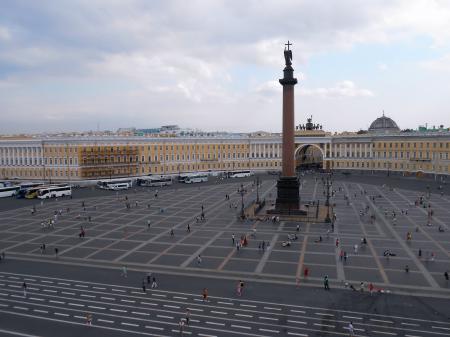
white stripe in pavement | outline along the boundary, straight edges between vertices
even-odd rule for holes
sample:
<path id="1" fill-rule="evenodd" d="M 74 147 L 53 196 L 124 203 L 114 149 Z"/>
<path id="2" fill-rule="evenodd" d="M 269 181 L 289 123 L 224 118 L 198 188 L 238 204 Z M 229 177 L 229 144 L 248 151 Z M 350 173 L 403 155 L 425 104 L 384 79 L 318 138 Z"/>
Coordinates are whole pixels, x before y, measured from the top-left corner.
<path id="1" fill-rule="evenodd" d="M 321 316 L 325 316 L 334 317 L 334 315 L 333 314 L 323 313 L 314 313 L 317 315 Z"/>
<path id="2" fill-rule="evenodd" d="M 54 315 L 67 317 L 70 315 L 68 314 L 62 313 L 56 312 L 55 311 Z"/>
<path id="3" fill-rule="evenodd" d="M 281 311 L 281 308 L 268 307 L 264 306 L 264 309 L 270 310 L 274 310 Z"/>
<path id="4" fill-rule="evenodd" d="M 17 295 L 11 294 L 10 297 L 17 298 L 24 298 L 24 296 L 22 295 Z"/>
<path id="5" fill-rule="evenodd" d="M 413 335 L 405 334 L 405 337 L 420 337 L 422 336 Z"/>
<path id="6" fill-rule="evenodd" d="M 99 298 L 109 300 L 115 300 L 115 298 L 108 297 L 104 297 L 102 296 Z"/>
<path id="7" fill-rule="evenodd" d="M 145 302 L 141 301 L 141 304 L 146 305 L 157 306 L 157 304 L 153 303 Z"/>
<path id="8" fill-rule="evenodd" d="M 48 311 L 45 310 L 35 309 L 32 311 L 42 313 L 46 313 L 47 315 Z"/>
<path id="9" fill-rule="evenodd" d="M 58 292 L 56 290 L 44 289 L 43 292 L 56 293 Z M 82 294 L 81 296 L 83 296 Z"/>
<path id="10" fill-rule="evenodd" d="M 215 325 L 223 326 L 226 324 L 222 323 L 214 322 L 207 321 L 205 322 L 206 324 Z"/>
<path id="11" fill-rule="evenodd" d="M 118 309 L 111 308 L 108 310 L 112 311 L 119 312 L 128 312 L 126 310 Z"/>
<path id="12" fill-rule="evenodd" d="M 51 284 L 55 283 L 53 281 L 43 280 L 41 280 L 41 283 L 46 283 Z"/>
<path id="13" fill-rule="evenodd" d="M 198 333 L 198 336 L 205 337 L 218 337 L 216 335 L 212 335 L 206 334 Z"/>
<path id="14" fill-rule="evenodd" d="M 322 326 L 326 327 L 335 328 L 335 326 L 333 325 L 324 324 L 318 323 L 314 323 L 315 326 Z"/>
<path id="15" fill-rule="evenodd" d="M 247 307 L 257 308 L 256 307 L 256 305 L 241 304 L 240 305 L 240 306 Z"/>
<path id="16" fill-rule="evenodd" d="M 135 303 L 135 300 L 131 300 L 121 299 L 121 302 L 134 303 Z"/>
<path id="17" fill-rule="evenodd" d="M 151 295 L 153 296 L 160 297 L 167 297 L 167 295 L 159 294 L 152 293 Z"/>
<path id="18" fill-rule="evenodd" d="M 450 330 L 450 328 L 441 327 L 433 326 L 432 327 L 432 328 L 437 329 L 439 329 Z"/>
<path id="19" fill-rule="evenodd" d="M 124 293 L 127 291 L 124 290 L 112 288 L 111 290 L 116 292 L 120 292 Z"/>
<path id="20" fill-rule="evenodd" d="M 192 332 L 186 331 L 183 330 L 183 334 L 190 334 L 188 335 L 192 334 Z M 179 333 L 179 330 L 173 329 L 172 328 L 172 332 Z"/>
<path id="21" fill-rule="evenodd" d="M 192 319 L 191 317 L 190 322 L 194 322 L 198 323 L 201 321 L 194 319 Z"/>
<path id="22" fill-rule="evenodd" d="M 162 318 L 172 319 L 175 317 L 162 315 L 157 315 L 157 317 Z"/>
<path id="23" fill-rule="evenodd" d="M 24 278 L 25 282 L 26 281 L 36 282 L 36 279 L 30 278 Z"/>
<path id="24" fill-rule="evenodd" d="M 231 324 L 231 327 L 238 328 L 246 329 L 250 330 L 252 328 L 248 326 L 244 326 Z"/>
<path id="25" fill-rule="evenodd" d="M 5 284 L 4 283 L 0 283 L 0 286 L 5 286 Z"/>
<path id="26" fill-rule="evenodd" d="M 61 294 L 70 295 L 75 296 L 75 293 L 63 291 L 61 291 Z"/>
<path id="27" fill-rule="evenodd" d="M 351 319 L 363 320 L 362 319 L 361 317 L 349 316 L 344 315 L 341 317 Z"/>
<path id="28" fill-rule="evenodd" d="M 29 290 L 39 290 L 39 288 L 32 287 L 28 287 Z"/>
<path id="29" fill-rule="evenodd" d="M 7 277 L 10 279 L 17 279 L 15 280 L 21 279 L 19 277 L 11 276 Z"/>
<path id="30" fill-rule="evenodd" d="M 70 286 L 70 283 L 62 282 L 57 282 L 58 285 L 61 285 Z"/>
<path id="31" fill-rule="evenodd" d="M 121 325 L 131 326 L 136 327 L 140 326 L 139 325 L 134 323 L 121 322 Z"/>
<path id="32" fill-rule="evenodd" d="M 292 323 L 303 324 L 307 324 L 307 322 L 302 321 L 288 320 L 287 321 L 287 322 Z"/>
<path id="33" fill-rule="evenodd" d="M 364 332 L 366 330 L 358 328 L 354 328 L 355 331 L 360 331 Z M 347 330 L 350 328 L 346 327 L 344 327 L 342 328 Z"/>
<path id="34" fill-rule="evenodd" d="M 103 290 L 107 290 L 106 289 L 105 287 L 92 286 L 93 289 Z"/>
<path id="35" fill-rule="evenodd" d="M 94 309 L 104 310 L 107 308 L 103 307 L 93 306 L 89 305 L 88 307 Z"/>
<path id="36" fill-rule="evenodd" d="M 233 303 L 227 302 L 218 301 L 217 303 L 219 304 L 230 305 L 235 305 Z"/>
<path id="37" fill-rule="evenodd" d="M 227 313 L 228 312 L 216 311 L 211 310 L 210 312 L 215 314 L 219 314 L 226 315 Z"/>
<path id="38" fill-rule="evenodd" d="M 8 307 L 8 305 L 6 304 L 1 304 L 0 302 L 0 306 L 3 307 Z"/>
<path id="39" fill-rule="evenodd" d="M 39 336 L 29 334 L 16 331 L 12 331 L 8 330 L 0 329 L 0 332 L 8 335 L 12 335 L 24 337 L 37 337 Z"/>
<path id="40" fill-rule="evenodd" d="M 21 286 L 17 285 L 8 285 L 9 287 L 14 288 L 21 288 Z"/>
<path id="41" fill-rule="evenodd" d="M 146 325 L 145 328 L 152 329 L 160 330 L 161 331 L 165 329 L 160 327 L 155 327 Z"/>
<path id="42" fill-rule="evenodd" d="M 296 310 L 292 309 L 289 311 L 296 313 L 300 313 L 304 314 L 307 312 L 300 310 Z"/>
<path id="43" fill-rule="evenodd" d="M 100 319 L 96 320 L 100 322 L 111 323 L 111 324 L 114 323 L 114 321 L 102 319 Z"/>
<path id="44" fill-rule="evenodd" d="M 1 296 L 8 296 L 8 294 L 2 293 L 0 293 Z"/>
<path id="45" fill-rule="evenodd" d="M 132 294 L 144 295 L 143 294 L 142 292 L 135 291 L 131 291 Z"/>
<path id="46" fill-rule="evenodd" d="M 374 330 L 371 331 L 374 333 L 376 333 L 390 335 L 397 335 L 397 333 L 386 332 Z"/>
<path id="47" fill-rule="evenodd" d="M 270 320 L 274 321 L 278 321 L 278 318 L 274 318 L 261 316 L 258 316 L 259 319 Z"/>
<path id="48" fill-rule="evenodd" d="M 172 297 L 175 299 L 187 300 L 187 297 L 175 296 Z"/>
<path id="49" fill-rule="evenodd" d="M 131 313 L 133 314 L 142 315 L 148 316 L 151 314 L 147 313 L 141 312 L 132 311 Z"/>
<path id="50" fill-rule="evenodd" d="M 49 303 L 64 304 L 65 304 L 65 302 L 52 300 L 49 300 Z"/>
<path id="51" fill-rule="evenodd" d="M 308 335 L 304 334 L 291 332 L 287 332 L 288 335 L 292 335 L 299 336 L 308 337 Z"/>
<path id="52" fill-rule="evenodd" d="M 171 308 L 180 309 L 180 306 L 170 305 L 163 305 L 164 307 Z"/>
<path id="53" fill-rule="evenodd" d="M 204 300 L 202 299 L 196 299 L 195 297 L 194 301 L 200 302 L 204 302 Z"/>
<path id="54" fill-rule="evenodd" d="M 94 298 L 97 296 L 91 295 L 81 294 L 80 296 L 83 297 Z"/>
<path id="55" fill-rule="evenodd" d="M 203 309 L 193 308 L 187 308 L 191 311 L 198 311 L 203 312 L 204 310 Z"/>
<path id="56" fill-rule="evenodd" d="M 421 326 L 419 324 L 411 323 L 407 323 L 401 322 L 401 325 L 414 326 Z"/>
<path id="57" fill-rule="evenodd" d="M 72 303 L 68 303 L 69 306 L 71 306 L 84 307 L 84 304 Z"/>
<path id="58" fill-rule="evenodd" d="M 252 318 L 253 316 L 254 315 L 240 314 L 236 313 L 233 315 L 241 317 L 247 317 Z"/>
<path id="59" fill-rule="evenodd" d="M 17 306 L 13 306 L 14 309 L 26 310 L 30 310 L 28 308 L 24 307 Z"/>
<path id="60" fill-rule="evenodd" d="M 86 285 L 75 284 L 74 286 L 76 287 L 87 288 L 89 287 Z"/>
<path id="61" fill-rule="evenodd" d="M 75 318 L 82 319 L 86 319 L 86 317 L 77 315 L 72 316 Z"/>
<path id="62" fill-rule="evenodd" d="M 391 321 L 384 320 L 374 319 L 370 318 L 371 321 L 385 323 L 393 324 L 395 322 Z"/>
<path id="63" fill-rule="evenodd" d="M 273 330 L 269 329 L 259 328 L 259 331 L 266 332 L 275 333 L 279 333 L 279 330 Z"/>

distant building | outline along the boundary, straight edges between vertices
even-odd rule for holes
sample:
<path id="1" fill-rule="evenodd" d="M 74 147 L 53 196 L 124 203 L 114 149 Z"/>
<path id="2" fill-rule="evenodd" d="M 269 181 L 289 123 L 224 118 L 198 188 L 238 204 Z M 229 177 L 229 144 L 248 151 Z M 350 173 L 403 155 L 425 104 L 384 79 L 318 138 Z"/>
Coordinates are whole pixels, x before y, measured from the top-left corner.
<path id="1" fill-rule="evenodd" d="M 54 136 L 28 136 L 0 137 L 0 179 L 10 179 L 14 177 L 33 180 L 67 181 L 153 174 L 177 174 L 181 172 L 250 170 L 256 171 L 281 170 L 281 134 L 261 131 L 250 133 L 205 132 L 183 129 L 175 125 L 161 127 L 161 132 L 151 136 L 144 137 L 134 128 L 120 129 L 117 134 L 96 133 Z M 381 171 L 420 175 L 424 174 L 449 175 L 450 167 L 450 131 L 443 127 L 402 132 L 393 120 L 383 115 L 372 123 L 367 132 L 357 132 L 333 134 L 322 129 L 321 125 L 312 123 L 311 117 L 306 124 L 297 126 L 295 136 L 295 155 L 297 168 L 315 167 L 331 170 L 348 170 Z"/>

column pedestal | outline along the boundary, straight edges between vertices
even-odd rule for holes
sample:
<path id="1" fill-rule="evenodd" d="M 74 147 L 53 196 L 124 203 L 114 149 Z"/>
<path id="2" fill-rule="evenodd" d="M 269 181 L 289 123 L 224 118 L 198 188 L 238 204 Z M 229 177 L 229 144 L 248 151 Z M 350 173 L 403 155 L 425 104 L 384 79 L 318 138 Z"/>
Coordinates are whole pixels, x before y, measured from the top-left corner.
<path id="1" fill-rule="evenodd" d="M 306 212 L 300 209 L 299 184 L 297 177 L 280 177 L 277 183 L 277 197 L 274 212 L 282 214 L 295 214 L 297 215 L 302 214 L 306 214 Z"/>

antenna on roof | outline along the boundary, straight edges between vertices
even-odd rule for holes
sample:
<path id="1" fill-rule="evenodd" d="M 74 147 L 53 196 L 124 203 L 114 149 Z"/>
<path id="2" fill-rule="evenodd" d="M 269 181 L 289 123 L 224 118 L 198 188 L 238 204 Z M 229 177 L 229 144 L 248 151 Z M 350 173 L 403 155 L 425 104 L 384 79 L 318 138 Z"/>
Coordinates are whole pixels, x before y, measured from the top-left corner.
<path id="1" fill-rule="evenodd" d="M 385 114 L 384 110 L 382 110 L 382 111 L 382 115 L 384 118 Z"/>

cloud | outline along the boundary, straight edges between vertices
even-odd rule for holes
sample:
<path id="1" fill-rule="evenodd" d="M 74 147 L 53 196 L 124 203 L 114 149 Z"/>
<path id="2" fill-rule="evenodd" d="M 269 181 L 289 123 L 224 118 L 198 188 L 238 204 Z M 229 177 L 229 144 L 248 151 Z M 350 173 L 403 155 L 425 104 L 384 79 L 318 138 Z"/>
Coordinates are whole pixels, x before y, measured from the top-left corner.
<path id="1" fill-rule="evenodd" d="M 367 89 L 358 88 L 352 81 L 347 80 L 339 82 L 334 86 L 326 88 L 313 88 L 315 89 L 301 88 L 299 90 L 299 94 L 305 96 L 310 96 L 324 98 L 339 98 L 362 97 L 370 97 L 374 96 L 373 92 Z"/>
<path id="2" fill-rule="evenodd" d="M 389 68 L 388 67 L 385 63 L 379 63 L 377 66 L 377 68 L 381 71 L 385 71 Z"/>
<path id="3" fill-rule="evenodd" d="M 425 68 L 430 70 L 442 72 L 450 72 L 450 54 L 446 54 L 446 55 L 436 59 L 420 62 L 420 65 Z"/>
<path id="4" fill-rule="evenodd" d="M 11 35 L 9 29 L 5 27 L 0 26 L 0 42 L 1 40 L 5 41 L 9 41 L 11 39 Z"/>

